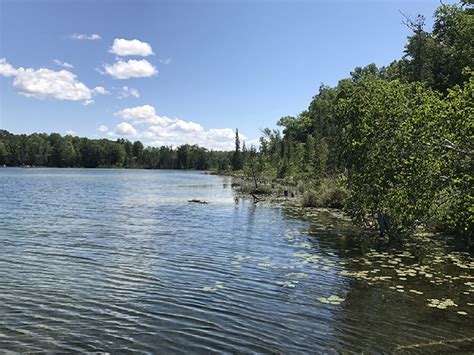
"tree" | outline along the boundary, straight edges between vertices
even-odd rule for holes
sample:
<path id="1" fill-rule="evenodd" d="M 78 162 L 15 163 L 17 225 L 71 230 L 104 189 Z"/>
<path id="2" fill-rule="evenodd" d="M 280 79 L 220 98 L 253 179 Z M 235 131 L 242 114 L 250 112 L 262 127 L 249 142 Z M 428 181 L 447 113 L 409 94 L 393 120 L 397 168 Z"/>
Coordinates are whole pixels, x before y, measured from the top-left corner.
<path id="1" fill-rule="evenodd" d="M 242 162 L 242 154 L 240 148 L 240 142 L 238 129 L 236 129 L 235 136 L 235 150 L 232 157 L 232 168 L 235 172 L 237 170 L 241 170 L 243 165 Z"/>
<path id="2" fill-rule="evenodd" d="M 138 159 L 138 158 L 143 150 L 144 148 L 143 144 L 139 141 L 135 141 L 133 144 L 132 151 L 133 156 Z"/>
<path id="3" fill-rule="evenodd" d="M 429 209 L 435 198 L 441 171 L 440 160 L 431 142 L 433 135 L 433 127 L 439 119 L 439 113 L 443 111 L 443 104 L 438 93 L 425 89 L 419 84 L 405 84 L 395 81 L 386 81 L 375 78 L 367 78 L 351 86 L 345 98 L 339 102 L 340 115 L 346 128 L 343 141 L 344 157 L 348 172 L 348 186 L 352 192 L 348 208 L 356 220 L 370 224 L 372 216 L 376 216 L 380 231 L 391 236 L 398 236 L 402 233 L 409 232 L 429 215 Z"/>
<path id="4" fill-rule="evenodd" d="M 5 143 L 0 141 L 0 165 L 6 165 L 8 161 L 8 153 Z"/>

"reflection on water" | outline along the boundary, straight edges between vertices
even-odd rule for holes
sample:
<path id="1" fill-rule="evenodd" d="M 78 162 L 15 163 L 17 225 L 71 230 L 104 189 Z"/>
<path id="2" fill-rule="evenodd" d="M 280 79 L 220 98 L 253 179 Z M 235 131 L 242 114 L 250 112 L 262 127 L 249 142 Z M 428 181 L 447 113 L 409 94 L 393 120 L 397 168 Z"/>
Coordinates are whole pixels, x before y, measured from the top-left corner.
<path id="1" fill-rule="evenodd" d="M 213 352 L 264 352 L 305 353 L 333 349 L 339 351 L 473 351 L 473 258 L 469 255 L 447 249 L 441 242 L 426 242 L 430 247 L 425 250 L 413 245 L 400 252 L 366 246 L 358 241 L 363 234 L 347 221 L 328 212 L 316 212 L 309 219 L 301 220 L 301 210 L 251 204 L 234 196 L 229 179 L 192 172 L 31 169 L 0 169 L 0 349 L 18 351 L 56 351 Z M 188 199 L 207 200 L 209 205 L 187 204 Z"/>

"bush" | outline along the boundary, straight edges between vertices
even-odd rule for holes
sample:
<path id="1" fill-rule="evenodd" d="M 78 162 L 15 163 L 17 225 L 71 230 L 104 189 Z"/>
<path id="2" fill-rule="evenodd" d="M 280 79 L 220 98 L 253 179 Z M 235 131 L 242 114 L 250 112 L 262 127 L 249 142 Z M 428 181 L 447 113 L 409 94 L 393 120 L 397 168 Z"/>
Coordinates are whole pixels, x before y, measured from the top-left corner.
<path id="1" fill-rule="evenodd" d="M 302 201 L 302 205 L 305 207 L 320 207 L 321 202 L 320 201 L 319 196 L 317 191 L 313 189 L 309 190 L 308 190 L 303 193 Z"/>
<path id="2" fill-rule="evenodd" d="M 305 207 L 319 207 L 340 208 L 344 207 L 347 196 L 346 190 L 333 178 L 325 178 L 321 182 L 316 189 L 310 189 L 303 193 L 302 205 Z"/>
<path id="3" fill-rule="evenodd" d="M 251 183 L 243 183 L 240 187 L 240 192 L 242 193 L 249 194 L 253 193 L 254 194 L 271 194 L 273 190 L 271 185 L 267 184 L 259 184 L 257 189 L 252 181 L 252 183 Z"/>

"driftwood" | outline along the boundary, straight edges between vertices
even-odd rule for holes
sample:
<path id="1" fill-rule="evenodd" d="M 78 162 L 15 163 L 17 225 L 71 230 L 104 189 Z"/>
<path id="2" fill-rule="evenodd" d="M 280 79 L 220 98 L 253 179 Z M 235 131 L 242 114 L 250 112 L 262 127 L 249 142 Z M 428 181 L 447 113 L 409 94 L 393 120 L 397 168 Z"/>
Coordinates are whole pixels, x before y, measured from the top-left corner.
<path id="1" fill-rule="evenodd" d="M 187 201 L 190 203 L 203 204 L 208 204 L 209 202 L 201 200 L 196 199 L 192 199 Z"/>
<path id="2" fill-rule="evenodd" d="M 259 202 L 264 200 L 260 198 L 253 193 L 251 193 L 251 197 L 252 196 L 254 200 L 254 204 L 258 203 Z"/>

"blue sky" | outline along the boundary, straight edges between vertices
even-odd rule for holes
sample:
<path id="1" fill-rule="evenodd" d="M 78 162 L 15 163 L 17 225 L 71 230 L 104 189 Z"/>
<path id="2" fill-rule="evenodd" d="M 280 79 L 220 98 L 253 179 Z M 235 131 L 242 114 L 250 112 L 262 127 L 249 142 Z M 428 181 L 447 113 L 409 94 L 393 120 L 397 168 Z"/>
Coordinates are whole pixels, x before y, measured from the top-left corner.
<path id="1" fill-rule="evenodd" d="M 195 143 L 214 149 L 232 149 L 233 129 L 238 128 L 249 143 L 254 142 L 264 127 L 274 127 L 279 117 L 297 114 L 306 108 L 321 83 L 334 85 L 355 67 L 373 63 L 383 65 L 401 57 L 408 30 L 402 23 L 401 11 L 413 17 L 420 13 L 426 15 L 428 27 L 432 25 L 432 14 L 439 5 L 439 0 L 391 1 L 387 0 L 305 1 L 238 0 L 114 1 L 50 1 L 0 0 L 0 128 L 17 133 L 48 132 L 73 132 L 79 136 L 138 139 L 148 144 L 170 144 Z"/>

